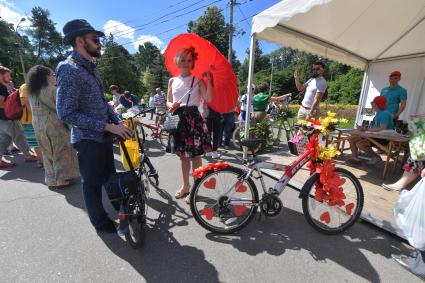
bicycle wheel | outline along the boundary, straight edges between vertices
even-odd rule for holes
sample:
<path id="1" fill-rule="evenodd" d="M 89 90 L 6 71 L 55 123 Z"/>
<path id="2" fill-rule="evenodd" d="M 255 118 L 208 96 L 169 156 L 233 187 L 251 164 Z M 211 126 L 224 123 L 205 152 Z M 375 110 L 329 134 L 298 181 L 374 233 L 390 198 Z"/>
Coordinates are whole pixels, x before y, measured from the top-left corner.
<path id="1" fill-rule="evenodd" d="M 234 147 L 238 149 L 242 149 L 242 147 L 240 143 L 241 139 L 243 138 L 244 132 L 245 127 L 243 126 L 239 126 L 233 131 L 232 135 L 232 139 L 231 142 Z"/>
<path id="2" fill-rule="evenodd" d="M 141 184 L 140 192 L 133 196 L 129 196 L 127 207 L 127 213 L 128 231 L 125 235 L 126 240 L 131 246 L 135 248 L 139 248 L 142 246 L 145 235 L 146 213 L 146 200 L 143 196 L 144 192 L 141 191 L 145 189 Z"/>
<path id="3" fill-rule="evenodd" d="M 159 139 L 161 144 L 165 149 L 168 145 L 169 133 L 167 130 L 163 129 L 161 129 L 159 135 Z"/>
<path id="4" fill-rule="evenodd" d="M 190 199 L 190 205 L 192 213 L 196 221 L 204 228 L 212 232 L 222 234 L 229 234 L 239 230 L 246 226 L 253 218 L 257 211 L 257 207 L 259 202 L 257 189 L 251 178 L 243 179 L 245 172 L 238 168 L 230 166 L 220 171 L 207 173 L 205 177 L 196 180 L 191 192 Z"/>
<path id="5" fill-rule="evenodd" d="M 159 178 L 157 170 L 155 169 L 147 156 L 144 157 L 143 168 L 143 173 L 149 182 L 151 184 L 156 188 L 160 187 L 159 186 Z"/>
<path id="6" fill-rule="evenodd" d="M 136 127 L 137 134 L 140 141 L 142 145 L 144 145 L 146 141 L 146 134 L 144 129 L 142 125 L 141 124 L 137 124 Z"/>
<path id="7" fill-rule="evenodd" d="M 334 168 L 346 182 L 342 185 L 343 191 L 346 197 L 344 200 L 345 204 L 342 206 L 329 206 L 326 202 L 315 200 L 316 189 L 319 184 L 320 175 L 317 173 L 311 176 L 307 181 L 304 186 L 310 189 L 306 192 L 302 199 L 302 206 L 304 215 L 308 223 L 315 229 L 324 234 L 337 234 L 351 227 L 359 218 L 363 207 L 364 196 L 362 187 L 359 181 L 353 174 L 346 170 L 341 168 Z"/>

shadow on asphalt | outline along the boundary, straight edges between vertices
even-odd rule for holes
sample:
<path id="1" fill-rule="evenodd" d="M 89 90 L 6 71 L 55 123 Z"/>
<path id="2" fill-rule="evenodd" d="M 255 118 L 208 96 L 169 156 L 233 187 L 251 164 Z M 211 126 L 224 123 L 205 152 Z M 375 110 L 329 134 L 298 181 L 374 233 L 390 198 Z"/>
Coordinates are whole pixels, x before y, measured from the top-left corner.
<path id="1" fill-rule="evenodd" d="M 18 154 L 11 156 L 6 156 L 7 160 L 9 160 L 17 164 L 15 167 L 0 170 L 8 172 L 2 175 L 1 179 L 6 181 L 11 180 L 16 180 L 21 179 L 28 182 L 33 183 L 39 183 L 44 184 L 44 170 L 36 167 L 36 162 L 28 163 L 24 163 L 24 158 L 22 154 Z M 24 168 L 24 170 L 21 169 Z"/>
<path id="2" fill-rule="evenodd" d="M 150 199 L 149 204 L 149 209 L 152 209 L 159 213 L 158 219 L 148 219 L 148 226 L 144 246 L 140 249 L 133 249 L 122 239 L 114 235 L 100 235 L 106 246 L 115 254 L 130 264 L 135 270 L 141 274 L 147 282 L 173 282 L 178 279 L 181 282 L 219 282 L 218 273 L 214 266 L 206 260 L 203 250 L 194 247 L 185 245 L 177 241 L 169 229 L 175 226 L 184 226 L 188 225 L 187 219 L 193 217 L 175 202 L 168 192 L 161 190 L 156 190 L 162 199 Z"/>
<path id="3" fill-rule="evenodd" d="M 402 245 L 398 239 L 388 236 L 383 237 L 382 232 L 375 229 L 369 225 L 363 225 L 358 223 L 342 234 L 333 236 L 321 234 L 308 225 L 302 213 L 289 209 L 283 208 L 282 213 L 274 218 L 256 217 L 254 221 L 244 229 L 232 235 L 221 235 L 209 233 L 205 236 L 212 241 L 230 245 L 240 251 L 248 254 L 254 256 L 265 252 L 271 255 L 279 256 L 290 250 L 294 251 L 299 250 L 307 250 L 315 261 L 320 262 L 332 261 L 350 271 L 365 279 L 370 282 L 379 282 L 380 278 L 377 272 L 364 254 L 363 250 L 384 256 L 390 258 L 392 254 L 408 254 L 410 251 Z"/>

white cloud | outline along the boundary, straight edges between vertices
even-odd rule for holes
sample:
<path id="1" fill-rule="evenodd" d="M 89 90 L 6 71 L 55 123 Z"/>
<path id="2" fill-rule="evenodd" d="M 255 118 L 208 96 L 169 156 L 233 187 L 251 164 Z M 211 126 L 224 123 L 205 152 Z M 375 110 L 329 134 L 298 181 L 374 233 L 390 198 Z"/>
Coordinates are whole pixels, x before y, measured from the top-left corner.
<path id="1" fill-rule="evenodd" d="M 159 48 L 161 48 L 161 46 L 163 43 L 157 36 L 151 35 L 140 35 L 137 40 L 133 42 L 133 45 L 136 50 L 137 50 L 139 45 L 143 45 L 146 42 L 151 42 L 151 43 Z"/>
<path id="2" fill-rule="evenodd" d="M 135 29 L 125 24 L 118 21 L 112 20 L 108 20 L 104 25 L 103 27 L 105 35 L 109 35 L 111 33 L 113 34 L 115 38 L 126 38 L 131 40 L 135 39 L 134 38 Z"/>
<path id="3" fill-rule="evenodd" d="M 14 5 L 4 0 L 0 0 L 0 17 L 7 22 L 12 23 L 16 28 L 16 25 L 20 22 L 23 17 L 27 20 L 20 24 L 20 27 L 29 27 L 30 23 L 27 16 L 22 15 L 18 12 L 11 9 L 11 7 Z"/>

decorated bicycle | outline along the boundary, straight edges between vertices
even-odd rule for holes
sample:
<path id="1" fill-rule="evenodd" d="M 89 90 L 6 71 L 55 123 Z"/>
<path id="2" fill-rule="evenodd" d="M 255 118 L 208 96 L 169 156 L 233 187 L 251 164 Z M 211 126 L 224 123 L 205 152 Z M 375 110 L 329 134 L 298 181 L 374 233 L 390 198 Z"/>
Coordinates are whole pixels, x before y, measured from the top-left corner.
<path id="1" fill-rule="evenodd" d="M 275 216 L 279 214 L 283 206 L 279 196 L 286 186 L 296 188 L 288 183 L 294 175 L 305 165 L 310 169 L 310 176 L 301 189 L 299 196 L 302 200 L 302 209 L 307 222 L 318 231 L 327 234 L 337 234 L 351 227 L 359 219 L 363 206 L 363 189 L 357 178 L 347 170 L 335 167 L 334 157 L 341 153 L 333 146 L 327 148 L 320 146 L 318 138 L 320 134 L 327 135 L 342 119 L 335 119 L 335 113 L 328 112 L 327 117 L 318 120 L 300 121 L 300 133 L 290 141 L 295 145 L 294 151 L 299 155 L 297 159 L 289 165 L 258 161 L 254 156 L 250 159 L 244 160 L 244 169 L 237 168 L 225 162 L 212 164 L 194 170 L 193 175 L 196 179 L 190 196 L 191 211 L 196 221 L 205 228 L 215 233 L 228 234 L 240 230 L 252 220 L 258 209 L 267 216 Z M 283 174 L 273 188 L 266 188 L 261 169 L 283 170 Z M 240 142 L 252 152 L 263 141 L 246 139 Z M 263 191 L 260 197 L 253 178 L 260 180 Z"/>

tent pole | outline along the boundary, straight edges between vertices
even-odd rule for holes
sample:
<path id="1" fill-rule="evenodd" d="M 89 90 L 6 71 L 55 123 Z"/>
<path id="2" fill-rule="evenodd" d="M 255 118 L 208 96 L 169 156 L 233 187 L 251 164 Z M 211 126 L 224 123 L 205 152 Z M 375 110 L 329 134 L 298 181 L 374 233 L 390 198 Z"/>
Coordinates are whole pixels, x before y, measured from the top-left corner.
<path id="1" fill-rule="evenodd" d="M 248 76 L 247 91 L 248 94 L 247 99 L 247 108 L 246 113 L 245 128 L 245 132 L 244 134 L 245 138 L 249 137 L 250 118 L 251 110 L 251 104 L 253 93 L 251 85 L 253 84 L 254 68 L 255 54 L 255 50 L 256 34 L 252 34 L 251 37 L 250 47 L 249 66 Z M 243 146 L 243 158 L 246 159 L 247 157 L 247 148 Z"/>
<path id="2" fill-rule="evenodd" d="M 366 88 L 368 85 L 367 83 L 369 79 L 369 73 L 370 65 L 368 62 L 364 73 L 364 75 L 362 85 L 361 94 L 359 100 L 359 106 L 356 115 L 355 125 L 354 126 L 358 125 L 360 120 L 362 119 L 362 110 L 365 104 L 366 99 L 367 101 Z"/>

